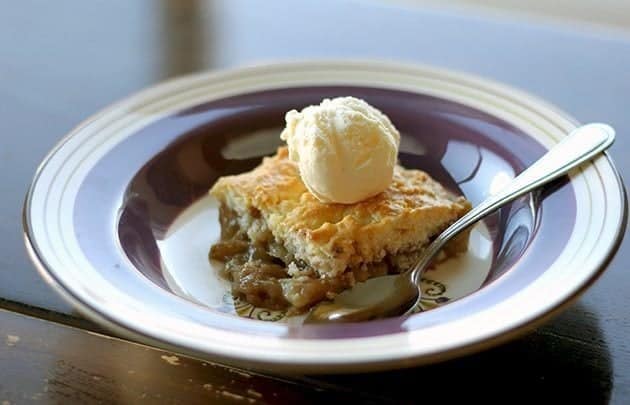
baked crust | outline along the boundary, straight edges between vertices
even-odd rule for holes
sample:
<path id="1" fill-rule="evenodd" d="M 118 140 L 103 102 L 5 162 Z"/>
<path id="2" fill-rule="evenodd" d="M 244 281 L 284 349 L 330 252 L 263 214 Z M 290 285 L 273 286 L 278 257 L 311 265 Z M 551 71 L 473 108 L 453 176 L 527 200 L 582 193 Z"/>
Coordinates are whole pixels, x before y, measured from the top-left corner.
<path id="1" fill-rule="evenodd" d="M 405 169 L 399 165 L 395 168 L 393 180 L 389 188 L 382 193 L 364 201 L 350 205 L 323 203 L 317 200 L 307 189 L 301 180 L 296 163 L 289 161 L 287 147 L 280 147 L 275 156 L 264 159 L 261 165 L 249 172 L 220 178 L 209 192 L 233 212 L 241 230 L 246 232 L 249 241 L 272 240 L 275 245 L 283 247 L 285 263 L 290 276 L 295 277 L 306 268 L 321 278 L 338 278 L 349 269 L 355 269 L 369 264 L 381 262 L 385 259 L 418 251 L 440 232 L 470 209 L 470 204 L 465 198 L 453 195 L 423 171 Z M 467 243 L 460 240 L 448 255 L 466 249 Z M 294 262 L 297 266 L 287 262 L 287 257 Z"/>

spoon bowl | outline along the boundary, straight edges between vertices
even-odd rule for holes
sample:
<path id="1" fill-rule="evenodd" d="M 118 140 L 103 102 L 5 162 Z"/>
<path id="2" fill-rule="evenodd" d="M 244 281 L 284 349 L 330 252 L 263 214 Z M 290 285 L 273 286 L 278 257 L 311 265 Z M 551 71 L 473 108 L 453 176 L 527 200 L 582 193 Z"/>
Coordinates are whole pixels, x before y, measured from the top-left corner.
<path id="1" fill-rule="evenodd" d="M 339 294 L 334 301 L 324 301 L 312 309 L 306 320 L 311 323 L 326 322 L 356 322 L 400 315 L 412 309 L 418 304 L 420 297 L 420 290 L 408 278 L 411 273 L 402 273 L 404 274 L 389 275 L 370 279 L 364 282 L 359 283 L 351 289 Z M 374 294 L 375 290 L 379 293 Z"/>
<path id="2" fill-rule="evenodd" d="M 357 322 L 407 314 L 411 312 L 421 299 L 420 278 L 433 259 L 440 251 L 445 244 L 463 231 L 499 208 L 565 174 L 577 166 L 587 161 L 605 150 L 614 142 L 615 132 L 613 128 L 605 124 L 594 123 L 578 127 L 537 161 L 515 178 L 500 191 L 490 196 L 442 232 L 425 250 L 416 264 L 401 274 L 374 278 L 358 284 L 335 297 L 334 301 L 325 301 L 314 307 L 305 319 L 305 323 L 348 322 Z"/>

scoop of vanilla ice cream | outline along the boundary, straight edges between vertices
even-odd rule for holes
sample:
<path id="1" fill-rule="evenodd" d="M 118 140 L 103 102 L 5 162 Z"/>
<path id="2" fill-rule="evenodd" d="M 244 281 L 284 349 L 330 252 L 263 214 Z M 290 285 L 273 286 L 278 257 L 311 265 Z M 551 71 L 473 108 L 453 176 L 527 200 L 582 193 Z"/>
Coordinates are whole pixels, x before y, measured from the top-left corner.
<path id="1" fill-rule="evenodd" d="M 350 204 L 364 200 L 385 190 L 391 183 L 397 158 L 400 136 L 398 131 L 384 114 L 364 101 L 353 97 L 341 97 L 332 99 L 324 99 L 320 105 L 306 107 L 300 112 L 293 110 L 286 114 L 286 127 L 281 134 L 281 138 L 287 142 L 290 159 L 297 162 L 302 180 L 311 193 L 321 201 Z"/>

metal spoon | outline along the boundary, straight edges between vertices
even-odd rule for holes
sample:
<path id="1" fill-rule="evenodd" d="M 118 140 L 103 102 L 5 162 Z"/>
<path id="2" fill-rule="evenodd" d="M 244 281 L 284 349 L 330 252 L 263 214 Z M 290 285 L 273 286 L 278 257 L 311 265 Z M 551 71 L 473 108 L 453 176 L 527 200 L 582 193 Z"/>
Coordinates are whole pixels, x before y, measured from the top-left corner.
<path id="1" fill-rule="evenodd" d="M 614 142 L 615 132 L 613 128 L 604 124 L 594 123 L 578 127 L 542 157 L 510 182 L 499 192 L 489 197 L 441 233 L 426 249 L 417 264 L 404 273 L 374 278 L 358 284 L 337 296 L 333 302 L 328 301 L 320 303 L 311 310 L 304 322 L 308 323 L 339 322 L 355 322 L 407 314 L 418 304 L 421 295 L 420 286 L 420 279 L 431 260 L 445 244 L 462 231 L 502 206 L 535 189 L 565 174 L 571 169 L 592 158 L 609 147 Z"/>

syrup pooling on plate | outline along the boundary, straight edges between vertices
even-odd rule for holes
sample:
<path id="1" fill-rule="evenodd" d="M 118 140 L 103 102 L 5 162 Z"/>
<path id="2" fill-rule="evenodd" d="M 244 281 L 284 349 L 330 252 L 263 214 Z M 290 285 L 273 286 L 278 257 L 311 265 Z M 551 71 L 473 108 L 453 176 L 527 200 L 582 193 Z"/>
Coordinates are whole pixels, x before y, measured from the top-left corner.
<path id="1" fill-rule="evenodd" d="M 224 269 L 222 262 L 210 260 L 211 271 L 208 271 L 207 247 L 220 240 L 219 209 L 217 201 L 210 196 L 206 196 L 193 204 L 173 223 L 164 239 L 157 242 L 162 258 L 161 265 L 169 288 L 177 294 L 188 299 L 219 311 L 248 318 L 268 321 L 299 322 L 300 317 L 287 314 L 286 310 L 271 310 L 267 308 L 253 306 L 244 300 L 232 295 L 230 282 L 219 275 Z M 478 289 L 487 277 L 492 263 L 493 253 L 492 240 L 488 229 L 481 223 L 472 230 L 467 253 L 439 264 L 430 270 L 422 281 L 423 299 L 418 310 L 426 310 L 445 305 Z M 462 267 L 469 270 L 461 273 Z"/>

